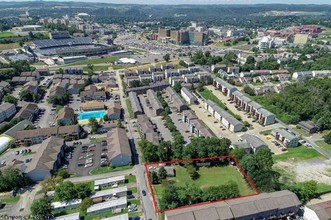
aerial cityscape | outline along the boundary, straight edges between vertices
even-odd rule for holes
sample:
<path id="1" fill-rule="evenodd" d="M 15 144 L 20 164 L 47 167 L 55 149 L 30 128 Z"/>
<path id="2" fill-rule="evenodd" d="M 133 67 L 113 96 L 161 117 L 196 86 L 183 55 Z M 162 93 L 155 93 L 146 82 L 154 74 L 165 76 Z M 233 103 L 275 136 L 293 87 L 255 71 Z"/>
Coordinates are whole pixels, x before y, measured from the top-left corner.
<path id="1" fill-rule="evenodd" d="M 255 220 L 259 219 L 310 220 L 331 220 L 331 6 L 329 1 L 225 1 L 126 1 L 22 1 L 0 1 L 0 219 L 57 220 Z"/>

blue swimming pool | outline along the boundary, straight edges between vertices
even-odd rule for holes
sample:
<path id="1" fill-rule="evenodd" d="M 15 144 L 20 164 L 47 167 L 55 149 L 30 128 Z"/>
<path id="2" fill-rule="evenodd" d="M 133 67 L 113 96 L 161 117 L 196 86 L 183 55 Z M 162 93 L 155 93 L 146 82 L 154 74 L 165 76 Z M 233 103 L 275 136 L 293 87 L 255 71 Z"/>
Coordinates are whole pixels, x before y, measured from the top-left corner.
<path id="1" fill-rule="evenodd" d="M 81 112 L 79 115 L 78 119 L 81 120 L 87 120 L 91 118 L 97 118 L 95 119 L 103 118 L 105 114 L 105 111 L 92 111 L 88 112 Z"/>

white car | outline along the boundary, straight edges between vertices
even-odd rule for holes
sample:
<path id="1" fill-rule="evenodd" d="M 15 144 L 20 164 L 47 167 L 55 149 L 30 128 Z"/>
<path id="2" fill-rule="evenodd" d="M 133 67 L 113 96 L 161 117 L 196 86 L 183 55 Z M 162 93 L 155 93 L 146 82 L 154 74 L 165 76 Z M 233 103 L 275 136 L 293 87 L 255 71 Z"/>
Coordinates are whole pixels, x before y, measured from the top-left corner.
<path id="1" fill-rule="evenodd" d="M 85 164 L 84 168 L 85 166 L 85 168 L 93 166 L 93 163 L 88 163 L 90 164 Z"/>

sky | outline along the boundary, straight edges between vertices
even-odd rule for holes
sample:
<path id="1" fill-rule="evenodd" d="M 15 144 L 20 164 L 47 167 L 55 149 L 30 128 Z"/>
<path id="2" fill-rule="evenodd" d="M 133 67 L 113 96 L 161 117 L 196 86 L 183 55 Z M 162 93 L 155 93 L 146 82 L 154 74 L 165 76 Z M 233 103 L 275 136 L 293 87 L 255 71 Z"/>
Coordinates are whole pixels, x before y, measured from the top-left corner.
<path id="1" fill-rule="evenodd" d="M 101 2 L 122 3 L 127 3 L 148 4 L 256 4 L 263 3 L 267 4 L 274 3 L 297 4 L 331 4 L 331 0 L 96 0 Z M 94 1 L 92 0 L 86 0 L 89 1 Z"/>
<path id="2" fill-rule="evenodd" d="M 115 3 L 124 4 L 128 3 L 133 4 L 131 3 L 138 4 L 269 4 L 273 3 L 290 4 L 331 4 L 331 0 L 54 0 L 57 1 L 67 1 L 88 2 L 96 2 Z M 17 1 L 21 1 L 19 0 L 14 0 Z"/>

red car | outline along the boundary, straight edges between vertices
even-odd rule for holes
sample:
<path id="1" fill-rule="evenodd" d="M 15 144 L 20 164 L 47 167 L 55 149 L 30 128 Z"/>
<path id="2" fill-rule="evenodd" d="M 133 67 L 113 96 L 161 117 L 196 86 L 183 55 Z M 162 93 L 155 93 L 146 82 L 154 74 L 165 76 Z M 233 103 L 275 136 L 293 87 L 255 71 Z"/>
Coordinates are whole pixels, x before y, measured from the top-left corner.
<path id="1" fill-rule="evenodd" d="M 94 149 L 90 149 L 87 151 L 92 152 L 94 151 Z"/>
<path id="2" fill-rule="evenodd" d="M 105 148 L 103 148 L 102 151 L 107 151 L 107 149 Z"/>

